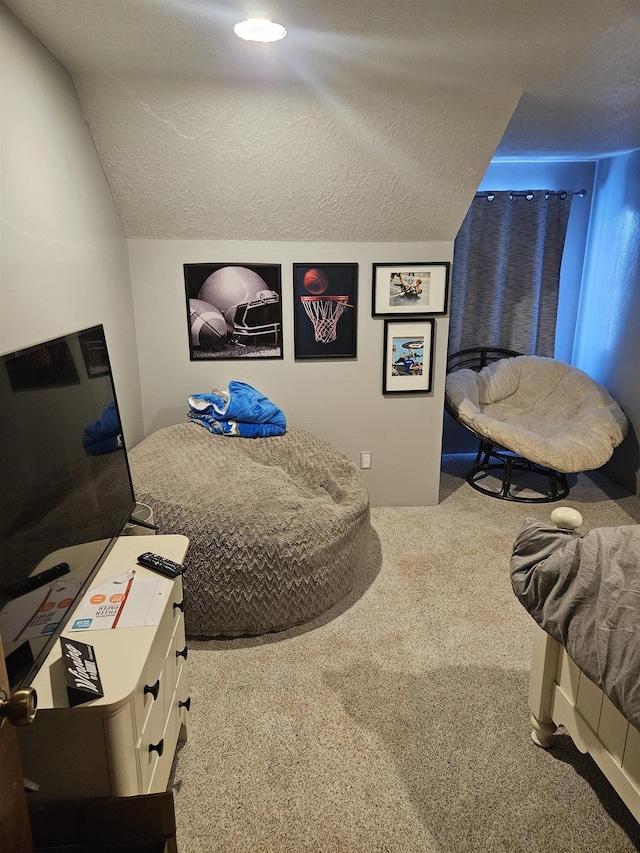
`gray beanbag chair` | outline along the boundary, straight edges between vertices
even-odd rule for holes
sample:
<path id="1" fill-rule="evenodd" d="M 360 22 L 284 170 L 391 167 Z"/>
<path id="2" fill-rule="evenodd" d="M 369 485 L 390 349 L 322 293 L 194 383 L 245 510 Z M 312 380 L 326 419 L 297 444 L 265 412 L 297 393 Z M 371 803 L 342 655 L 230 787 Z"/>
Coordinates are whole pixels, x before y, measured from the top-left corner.
<path id="1" fill-rule="evenodd" d="M 188 536 L 190 544 L 184 566 L 185 625 L 191 636 L 237 636 L 282 630 L 306 622 L 325 612 L 350 592 L 366 563 L 370 529 L 368 492 L 363 477 L 353 463 L 332 444 L 306 431 L 289 426 L 285 435 L 259 438 L 244 438 L 211 433 L 196 423 L 185 423 L 159 430 L 134 447 L 129 456 L 137 500 L 151 506 L 160 533 L 178 533 Z"/>

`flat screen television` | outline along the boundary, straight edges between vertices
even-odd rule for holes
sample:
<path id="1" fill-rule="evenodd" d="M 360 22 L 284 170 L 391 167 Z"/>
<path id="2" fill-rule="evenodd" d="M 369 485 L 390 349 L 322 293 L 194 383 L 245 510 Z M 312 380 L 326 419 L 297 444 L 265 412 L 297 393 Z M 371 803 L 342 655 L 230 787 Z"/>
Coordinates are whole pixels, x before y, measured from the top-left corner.
<path id="1" fill-rule="evenodd" d="M 11 689 L 29 686 L 85 591 L 136 507 L 104 331 L 100 325 L 0 356 L 0 628 Z"/>

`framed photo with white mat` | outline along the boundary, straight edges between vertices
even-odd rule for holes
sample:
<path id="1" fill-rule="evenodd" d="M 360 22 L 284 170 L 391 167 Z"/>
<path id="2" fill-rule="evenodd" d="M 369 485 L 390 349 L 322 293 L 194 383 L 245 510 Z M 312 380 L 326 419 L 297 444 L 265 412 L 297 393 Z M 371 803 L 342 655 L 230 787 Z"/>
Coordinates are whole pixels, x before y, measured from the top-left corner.
<path id="1" fill-rule="evenodd" d="M 397 321 L 387 320 L 384 324 L 383 367 L 383 394 L 404 393 L 429 393 L 432 388 L 435 320 L 431 318 L 417 321 Z"/>
<path id="2" fill-rule="evenodd" d="M 447 313 L 448 305 L 450 262 L 411 263 L 373 264 L 372 309 L 372 316 L 409 315 L 413 316 L 426 315 L 443 315 Z"/>

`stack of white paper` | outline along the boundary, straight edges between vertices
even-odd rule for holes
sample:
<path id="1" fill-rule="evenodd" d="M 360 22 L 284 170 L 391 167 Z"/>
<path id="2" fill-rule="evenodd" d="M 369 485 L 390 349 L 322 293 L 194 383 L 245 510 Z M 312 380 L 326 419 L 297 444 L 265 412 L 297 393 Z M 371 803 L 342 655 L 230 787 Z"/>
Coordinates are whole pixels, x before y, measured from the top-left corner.
<path id="1" fill-rule="evenodd" d="M 70 626 L 70 630 L 79 631 L 113 629 L 128 627 L 138 627 L 157 624 L 163 609 L 163 600 L 170 581 L 162 577 L 144 578 L 137 575 L 133 568 L 128 572 L 111 578 L 91 588 L 85 595 L 77 609 Z"/>

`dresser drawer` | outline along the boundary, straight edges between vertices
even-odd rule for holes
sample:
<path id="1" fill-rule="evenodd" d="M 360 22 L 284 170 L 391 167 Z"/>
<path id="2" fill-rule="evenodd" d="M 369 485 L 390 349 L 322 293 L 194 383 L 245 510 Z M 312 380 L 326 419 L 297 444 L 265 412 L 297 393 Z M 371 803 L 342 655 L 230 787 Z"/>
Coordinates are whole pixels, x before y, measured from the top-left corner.
<path id="1" fill-rule="evenodd" d="M 156 711 L 150 717 L 147 725 L 136 746 L 137 759 L 139 769 L 140 787 L 141 793 L 149 793 L 151 789 L 151 782 L 155 775 L 157 766 L 163 759 L 172 761 L 173 757 L 170 744 L 166 738 L 166 731 L 167 717 L 162 715 L 162 707 L 158 706 Z M 166 790 L 166 779 L 165 784 L 161 790 Z"/>
<path id="2" fill-rule="evenodd" d="M 142 732 L 148 717 L 160 703 L 166 707 L 169 697 L 162 695 L 167 692 L 162 682 L 161 675 L 164 671 L 171 690 L 174 682 L 174 674 L 172 670 L 167 670 L 167 659 L 174 656 L 172 652 L 175 641 L 175 634 L 178 624 L 183 623 L 181 611 L 174 608 L 174 603 L 182 599 L 181 583 L 179 579 L 174 585 L 173 591 L 162 615 L 156 634 L 156 640 L 146 661 L 133 700 L 134 713 L 137 721 L 138 732 Z"/>
<path id="3" fill-rule="evenodd" d="M 181 697 L 188 692 L 186 668 L 183 668 L 172 696 L 171 707 L 167 716 L 162 738 L 163 744 L 162 757 L 154 752 L 147 764 L 146 769 L 148 773 L 147 780 L 148 787 L 144 790 L 149 793 L 158 793 L 166 790 L 177 745 L 181 730 L 186 724 L 185 720 L 188 713 L 186 708 L 180 707 Z"/>
<path id="4" fill-rule="evenodd" d="M 180 614 L 179 619 L 176 620 L 172 642 L 172 647 L 169 655 L 170 659 L 170 678 L 174 685 L 175 685 L 181 671 L 185 666 L 188 654 L 188 648 L 185 636 L 184 617 Z"/>
<path id="5" fill-rule="evenodd" d="M 140 722 L 140 736 L 136 744 L 140 773 L 141 791 L 146 792 L 165 790 L 178 737 L 181 724 L 181 713 L 180 702 L 188 691 L 184 653 L 186 648 L 184 636 L 184 622 L 181 612 L 177 611 L 173 619 L 172 631 L 167 640 L 162 667 L 154 684 L 153 694 L 147 691 L 143 708 L 143 718 Z"/>
<path id="6" fill-rule="evenodd" d="M 187 735 L 188 711 L 178 703 L 188 698 L 185 658 L 175 653 L 185 650 L 182 581 L 178 578 L 168 583 L 162 594 L 161 612 L 156 624 L 96 631 L 82 639 L 93 646 L 101 677 L 104 696 L 75 707 L 68 707 L 60 647 L 51 652 L 34 683 L 38 696 L 39 711 L 34 724 L 19 732 L 24 767 L 27 776 L 41 783 L 41 789 L 30 796 L 34 801 L 103 796 L 120 797 L 166 790 L 178 739 Z M 96 584 L 120 574 L 136 563 L 138 553 L 150 549 L 177 562 L 183 562 L 188 542 L 185 536 L 158 535 L 145 547 L 141 537 L 123 537 L 115 544 L 96 577 Z M 139 567 L 140 577 L 153 576 L 149 570 Z"/>

